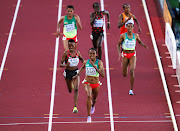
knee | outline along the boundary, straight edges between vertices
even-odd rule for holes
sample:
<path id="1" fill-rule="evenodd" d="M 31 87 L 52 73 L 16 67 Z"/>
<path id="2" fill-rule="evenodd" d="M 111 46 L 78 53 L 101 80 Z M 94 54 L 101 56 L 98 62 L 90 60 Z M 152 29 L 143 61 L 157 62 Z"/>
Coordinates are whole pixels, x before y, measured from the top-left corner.
<path id="1" fill-rule="evenodd" d="M 130 69 L 130 75 L 134 76 L 134 69 Z"/>
<path id="2" fill-rule="evenodd" d="M 92 99 L 92 96 L 91 95 L 87 95 L 87 99 L 90 100 Z"/>
<path id="3" fill-rule="evenodd" d="M 76 89 L 75 87 L 74 92 L 77 93 L 78 91 L 77 87 Z"/>
<path id="4" fill-rule="evenodd" d="M 68 90 L 70 94 L 72 91 L 72 89 L 71 89 Z"/>
<path id="5" fill-rule="evenodd" d="M 127 77 L 127 73 L 123 73 L 123 77 Z"/>

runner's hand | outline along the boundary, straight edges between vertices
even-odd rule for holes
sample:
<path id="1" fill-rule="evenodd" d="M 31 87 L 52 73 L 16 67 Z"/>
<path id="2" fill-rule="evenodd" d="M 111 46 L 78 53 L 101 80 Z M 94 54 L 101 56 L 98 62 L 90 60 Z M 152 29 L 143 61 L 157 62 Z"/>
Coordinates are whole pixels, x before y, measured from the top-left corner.
<path id="1" fill-rule="evenodd" d="M 78 78 L 78 74 L 76 74 L 76 75 L 72 77 L 72 79 L 73 81 L 76 80 L 77 76 Z"/>
<path id="2" fill-rule="evenodd" d="M 110 26 L 110 23 L 107 23 L 107 27 L 109 30 Z"/>
<path id="3" fill-rule="evenodd" d="M 120 53 L 118 60 L 119 62 L 121 58 L 121 54 Z"/>
<path id="4" fill-rule="evenodd" d="M 69 66 L 71 65 L 69 64 L 71 63 L 67 62 L 66 67 Z"/>
<path id="5" fill-rule="evenodd" d="M 90 60 L 89 62 L 93 67 L 94 65 L 94 64 L 92 60 Z"/>
<path id="6" fill-rule="evenodd" d="M 138 33 L 141 34 L 141 28 L 139 28 Z"/>
<path id="7" fill-rule="evenodd" d="M 57 31 L 56 36 L 57 37 L 61 34 L 59 33 L 61 32 Z"/>

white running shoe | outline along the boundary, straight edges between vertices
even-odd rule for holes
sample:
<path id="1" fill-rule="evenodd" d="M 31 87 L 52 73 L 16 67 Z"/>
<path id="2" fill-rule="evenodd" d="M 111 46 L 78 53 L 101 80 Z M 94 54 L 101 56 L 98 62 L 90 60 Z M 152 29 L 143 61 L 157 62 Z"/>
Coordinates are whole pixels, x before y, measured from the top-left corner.
<path id="1" fill-rule="evenodd" d="M 94 114 L 95 110 L 95 105 L 93 108 L 91 105 L 91 108 L 90 113 L 93 114 Z"/>
<path id="2" fill-rule="evenodd" d="M 134 95 L 133 90 L 129 90 L 129 95 Z"/>
<path id="3" fill-rule="evenodd" d="M 91 116 L 88 116 L 87 119 L 87 123 L 91 123 Z"/>

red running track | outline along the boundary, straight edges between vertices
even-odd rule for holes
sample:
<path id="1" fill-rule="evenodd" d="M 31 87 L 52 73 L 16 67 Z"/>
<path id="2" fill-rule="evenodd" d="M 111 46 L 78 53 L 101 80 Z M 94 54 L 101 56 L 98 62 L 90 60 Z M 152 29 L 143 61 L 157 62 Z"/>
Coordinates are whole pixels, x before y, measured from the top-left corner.
<path id="1" fill-rule="evenodd" d="M 122 130 L 126 131 L 135 130 L 151 130 L 156 131 L 160 130 L 169 131 L 173 130 L 173 125 L 166 113 L 170 113 L 169 112 L 159 72 L 156 68 L 158 67 L 155 56 L 147 24 L 141 0 L 137 1 L 133 0 L 127 0 L 122 2 L 116 1 L 105 0 L 105 10 L 110 11 L 111 28 L 107 32 L 107 38 L 110 69 L 110 74 L 112 93 L 112 98 L 115 130 Z M 53 1 L 43 0 L 45 1 L 36 0 L 26 1 L 22 0 L 17 19 L 14 32 L 15 34 L 12 38 L 5 66 L 6 69 L 3 73 L 0 83 L 0 101 L 1 105 L 0 112 L 0 130 L 7 131 L 12 130 L 43 131 L 48 129 L 48 119 L 43 117 L 48 117 L 50 104 L 50 97 L 52 80 L 55 43 L 55 35 L 58 10 L 58 1 Z M 109 115 L 108 95 L 106 78 L 100 78 L 102 84 L 96 106 L 96 112 L 92 115 L 92 119 L 96 123 L 88 124 L 85 123 L 87 115 L 86 108 L 86 95 L 82 83 L 79 89 L 78 114 L 72 114 L 73 104 L 73 93 L 69 94 L 62 74 L 64 70 L 58 68 L 57 72 L 55 100 L 54 107 L 54 115 L 52 127 L 53 131 L 65 130 L 69 131 L 72 130 L 74 131 L 111 130 Z M 125 2 L 130 3 L 132 11 L 138 19 L 142 29 L 140 36 L 143 42 L 148 45 L 149 50 L 145 50 L 144 48 L 137 45 L 137 66 L 135 72 L 136 76 L 134 90 L 136 96 L 129 96 L 128 91 L 130 87 L 129 82 L 129 77 L 123 79 L 121 65 L 118 59 L 116 46 L 119 38 L 119 30 L 117 27 L 118 17 L 122 11 L 122 6 Z M 93 46 L 89 37 L 91 30 L 89 22 L 89 14 L 93 11 L 92 6 L 95 0 L 90 1 L 76 0 L 72 1 L 68 0 L 62 2 L 62 15 L 66 15 L 66 6 L 69 4 L 75 5 L 75 12 L 80 16 L 83 27 L 78 33 L 78 48 L 85 59 L 88 59 L 88 49 Z M 13 0 L 0 5 L 1 9 L 9 11 L 4 20 L 4 25 L 0 25 L 5 31 L 0 30 L 2 34 L 10 29 L 11 21 L 13 15 L 14 7 L 9 5 L 16 4 Z M 156 6 L 154 1 L 147 0 L 148 8 L 151 12 L 152 24 L 159 30 L 158 26 L 160 17 L 157 14 Z M 156 33 L 156 29 L 155 36 L 159 45 L 164 39 L 163 33 Z M 62 56 L 63 50 L 61 39 L 60 41 L 58 65 Z M 6 43 L 3 42 L 0 55 L 2 59 L 4 49 Z M 9 123 L 20 123 L 16 125 L 1 125 Z M 7 36 L 2 36 L 3 41 L 7 40 Z M 106 68 L 104 54 L 102 59 Z M 171 84 L 170 77 L 167 82 Z M 5 14 L 0 14 L 1 19 Z M 135 30 L 137 33 L 137 27 L 135 24 Z M 85 77 L 83 73 L 81 80 Z M 174 80 L 172 82 L 178 82 Z M 10 9 L 4 8 L 9 7 Z"/>

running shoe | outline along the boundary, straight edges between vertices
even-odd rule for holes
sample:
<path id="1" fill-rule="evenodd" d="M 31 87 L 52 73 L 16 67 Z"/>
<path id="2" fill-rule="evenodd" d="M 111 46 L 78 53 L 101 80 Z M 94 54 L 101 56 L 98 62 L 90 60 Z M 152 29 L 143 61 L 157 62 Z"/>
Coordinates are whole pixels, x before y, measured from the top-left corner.
<path id="1" fill-rule="evenodd" d="M 73 109 L 73 113 L 78 113 L 77 107 L 74 107 Z"/>
<path id="2" fill-rule="evenodd" d="M 95 110 L 95 105 L 93 108 L 91 105 L 91 108 L 90 113 L 93 114 L 94 114 Z"/>
<path id="3" fill-rule="evenodd" d="M 129 95 L 134 95 L 133 90 L 129 90 Z"/>
<path id="4" fill-rule="evenodd" d="M 91 116 L 88 116 L 87 119 L 87 123 L 91 123 Z"/>

